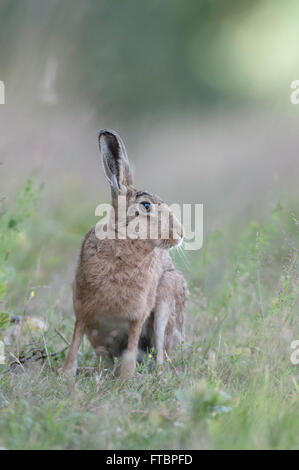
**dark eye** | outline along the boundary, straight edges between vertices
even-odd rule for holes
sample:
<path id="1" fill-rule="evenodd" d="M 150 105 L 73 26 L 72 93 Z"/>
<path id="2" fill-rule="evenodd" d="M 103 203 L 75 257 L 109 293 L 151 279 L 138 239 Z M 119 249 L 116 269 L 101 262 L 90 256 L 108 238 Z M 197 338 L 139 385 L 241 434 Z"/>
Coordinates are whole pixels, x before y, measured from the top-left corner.
<path id="1" fill-rule="evenodd" d="M 142 201 L 141 204 L 145 209 L 147 212 L 150 212 L 151 204 L 147 201 Z"/>

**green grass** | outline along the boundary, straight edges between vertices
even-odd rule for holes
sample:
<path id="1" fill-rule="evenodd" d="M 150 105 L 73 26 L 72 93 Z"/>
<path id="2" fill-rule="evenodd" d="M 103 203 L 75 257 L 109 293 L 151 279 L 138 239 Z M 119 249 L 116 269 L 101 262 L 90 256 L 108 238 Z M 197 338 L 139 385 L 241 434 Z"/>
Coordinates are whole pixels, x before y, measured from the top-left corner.
<path id="1" fill-rule="evenodd" d="M 63 381 L 58 373 L 64 359 L 64 352 L 43 362 L 31 363 L 20 372 L 7 372 L 5 366 L 0 366 L 0 446 L 10 449 L 279 449 L 299 449 L 299 366 L 291 363 L 291 341 L 299 339 L 298 304 L 299 283 L 298 274 L 298 221 L 290 206 L 278 207 L 267 215 L 260 214 L 256 221 L 249 218 L 238 224 L 234 223 L 206 236 L 202 251 L 187 253 L 187 261 L 176 255 L 176 260 L 188 279 L 191 295 L 188 311 L 185 342 L 175 353 L 171 362 L 154 371 L 150 371 L 150 360 L 139 367 L 133 379 L 124 385 L 107 365 L 101 377 L 79 375 L 75 386 Z M 70 341 L 74 321 L 71 303 L 71 283 L 81 238 L 96 219 L 81 216 L 87 209 L 76 205 L 76 209 L 64 206 L 46 217 L 42 214 L 27 221 L 21 221 L 18 235 L 14 240 L 8 257 L 3 256 L 4 290 L 0 310 L 6 313 L 42 317 L 48 321 L 48 329 L 43 336 L 31 327 L 6 349 L 7 358 L 24 350 L 29 342 L 38 341 L 49 353 L 62 350 L 65 346 L 63 339 L 55 333 L 55 328 Z M 81 366 L 95 366 L 95 356 L 85 339 L 78 358 Z"/>

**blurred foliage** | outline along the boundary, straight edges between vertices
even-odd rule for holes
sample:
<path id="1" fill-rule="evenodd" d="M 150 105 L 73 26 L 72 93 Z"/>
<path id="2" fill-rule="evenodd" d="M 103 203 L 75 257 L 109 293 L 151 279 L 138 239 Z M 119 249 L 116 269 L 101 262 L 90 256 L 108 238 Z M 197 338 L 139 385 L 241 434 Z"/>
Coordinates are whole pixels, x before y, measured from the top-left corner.
<path id="1" fill-rule="evenodd" d="M 10 256 L 15 247 L 17 242 L 21 235 L 21 231 L 24 227 L 24 222 L 33 215 L 37 203 L 40 198 L 42 187 L 36 187 L 32 180 L 28 180 L 23 191 L 18 195 L 16 204 L 14 208 L 9 208 L 5 207 L 5 197 L 2 201 L 0 208 L 0 301 L 3 299 L 6 293 L 6 284 L 8 279 L 12 282 L 16 276 L 16 272 L 10 265 Z"/>
<path id="2" fill-rule="evenodd" d="M 89 103 L 99 114 L 118 115 L 120 119 L 135 118 L 141 113 L 154 113 L 210 105 L 224 100 L 233 103 L 255 97 L 263 100 L 268 97 L 277 98 L 277 92 L 288 89 L 298 64 L 297 53 L 294 45 L 298 39 L 298 3 L 262 0 L 190 0 L 186 3 L 179 0 L 171 0 L 144 2 L 133 0 L 111 2 L 107 0 L 73 0 L 41 2 L 37 0 L 2 0 L 0 5 L 0 70 L 11 96 L 17 87 L 26 89 L 26 96 L 34 102 L 38 99 L 38 91 L 47 72 L 49 64 L 57 64 L 57 75 L 52 69 L 58 100 L 63 99 L 63 104 Z"/>

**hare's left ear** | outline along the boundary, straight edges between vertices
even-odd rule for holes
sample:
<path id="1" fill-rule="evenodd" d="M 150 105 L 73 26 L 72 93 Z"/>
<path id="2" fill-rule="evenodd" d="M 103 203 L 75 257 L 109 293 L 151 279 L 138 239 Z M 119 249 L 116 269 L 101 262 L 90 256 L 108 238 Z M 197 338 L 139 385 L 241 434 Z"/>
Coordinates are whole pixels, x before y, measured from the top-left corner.
<path id="1" fill-rule="evenodd" d="M 102 157 L 105 174 L 108 181 L 111 187 L 112 193 L 112 197 L 115 197 L 126 190 L 126 187 L 132 184 L 132 178 L 129 163 L 125 146 L 121 138 L 115 131 L 104 129 L 99 132 L 99 146 Z"/>

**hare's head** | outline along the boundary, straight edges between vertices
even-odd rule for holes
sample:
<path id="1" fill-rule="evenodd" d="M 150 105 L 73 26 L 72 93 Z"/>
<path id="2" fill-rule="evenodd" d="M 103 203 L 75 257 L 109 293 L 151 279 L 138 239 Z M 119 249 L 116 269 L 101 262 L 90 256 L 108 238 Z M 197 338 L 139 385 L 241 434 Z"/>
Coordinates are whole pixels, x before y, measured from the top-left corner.
<path id="1" fill-rule="evenodd" d="M 164 248 L 170 248 L 180 244 L 183 241 L 184 231 L 183 227 L 168 205 L 163 202 L 159 197 L 143 190 L 137 190 L 132 183 L 132 176 L 128 159 L 124 143 L 118 134 L 111 130 L 100 130 L 99 137 L 99 146 L 102 157 L 104 171 L 111 188 L 113 212 L 115 219 L 115 231 L 118 233 L 123 232 L 120 238 L 143 239 L 147 240 L 154 246 L 158 246 Z"/>

